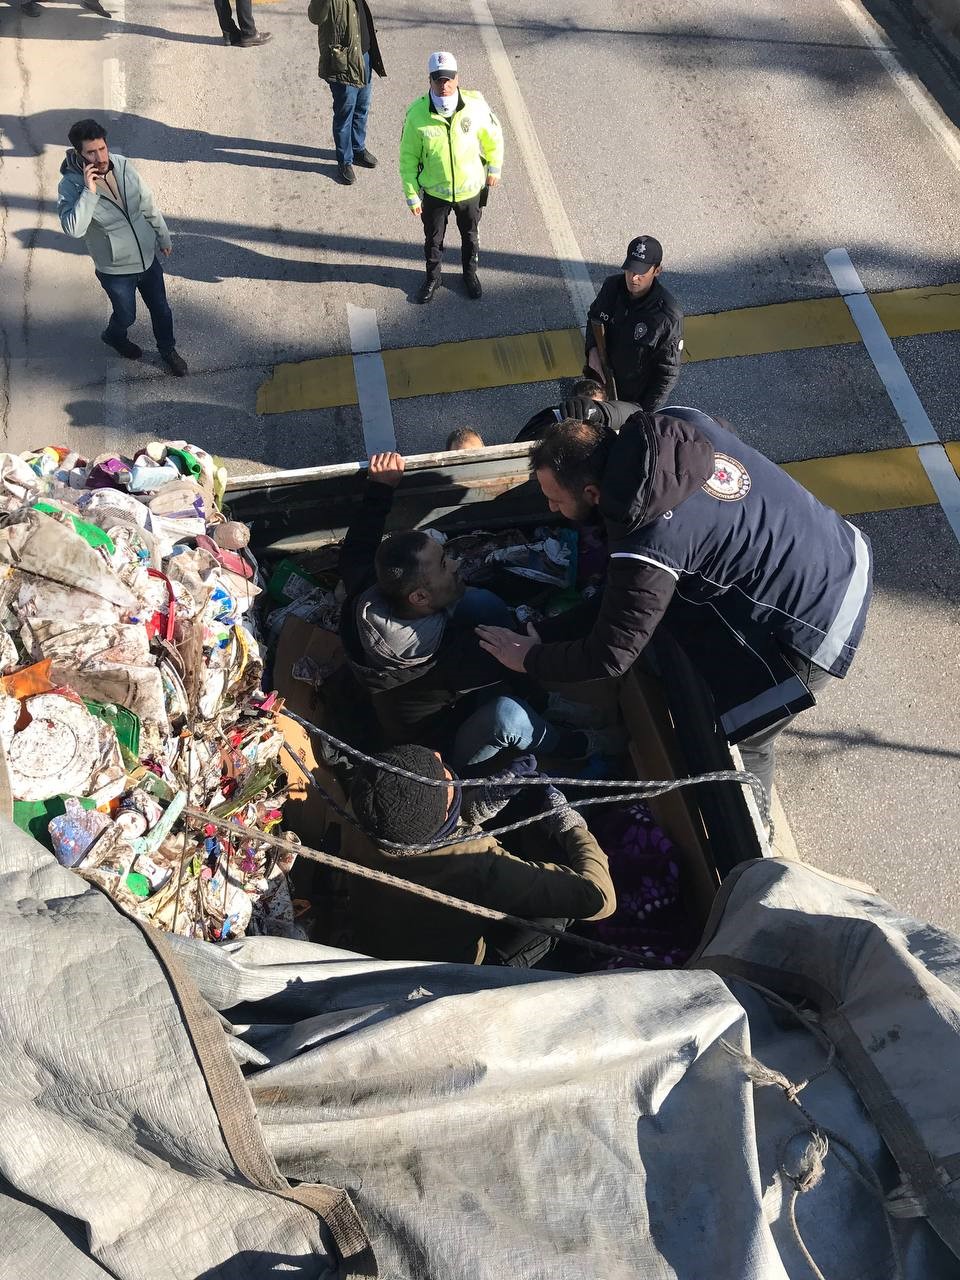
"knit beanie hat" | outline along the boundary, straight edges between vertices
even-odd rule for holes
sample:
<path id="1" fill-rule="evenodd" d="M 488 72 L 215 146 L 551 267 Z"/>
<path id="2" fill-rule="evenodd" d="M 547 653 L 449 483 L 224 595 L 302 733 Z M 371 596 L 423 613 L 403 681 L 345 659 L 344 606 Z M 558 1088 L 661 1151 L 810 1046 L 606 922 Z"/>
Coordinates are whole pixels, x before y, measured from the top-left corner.
<path id="1" fill-rule="evenodd" d="M 373 839 L 408 845 L 423 845 L 432 841 L 445 823 L 448 805 L 446 788 L 426 785 L 373 766 L 366 766 L 351 786 L 350 802 L 359 823 Z M 396 747 L 381 753 L 380 761 L 431 779 L 444 780 L 444 766 L 435 753 L 424 746 L 410 744 Z"/>

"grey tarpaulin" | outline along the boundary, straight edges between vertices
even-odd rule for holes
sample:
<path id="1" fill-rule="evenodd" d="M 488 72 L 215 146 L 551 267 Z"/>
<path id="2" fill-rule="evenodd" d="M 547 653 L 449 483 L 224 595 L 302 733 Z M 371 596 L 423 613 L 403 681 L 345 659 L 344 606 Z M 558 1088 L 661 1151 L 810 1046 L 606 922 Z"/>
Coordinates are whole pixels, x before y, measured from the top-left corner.
<path id="1" fill-rule="evenodd" d="M 823 1047 L 802 1025 L 743 985 L 707 972 L 610 972 L 581 976 L 373 960 L 288 939 L 252 937 L 220 945 L 147 933 L 7 823 L 0 828 L 0 907 L 4 948 L 0 1088 L 0 1252 L 3 1276 L 160 1278 L 336 1275 L 330 1237 L 304 1207 L 283 1197 L 282 1178 L 318 1184 L 345 1249 L 363 1246 L 350 1210 L 356 1204 L 383 1276 L 395 1280 L 790 1280 L 810 1274 L 783 1224 L 778 1153 L 800 1115 L 778 1090 L 755 1090 L 725 1043 L 799 1080 L 823 1068 Z M 913 1065 L 914 1082 L 940 1098 L 946 1146 L 952 1142 L 957 1016 L 957 940 L 894 917 L 886 905 L 803 867 L 772 862 L 751 864 L 736 880 L 700 963 L 770 962 L 777 912 L 791 937 L 776 964 L 815 952 L 814 972 L 852 970 L 846 996 L 884 1021 L 884 969 L 916 947 L 911 972 L 927 975 L 910 1011 L 896 999 L 897 1038 L 884 1041 Z M 829 1280 L 880 1280 L 893 1273 L 883 1207 L 832 1155 L 825 1179 L 797 1208 L 804 1239 Z M 891 1191 L 902 1178 L 838 1064 L 801 1094 L 811 1114 L 857 1149 Z M 245 1137 L 274 1191 L 258 1189 L 241 1176 L 210 1099 L 240 1077 L 225 1060 L 231 1049 L 243 1068 L 259 1122 Z M 894 1224 L 910 1280 L 948 1280 L 958 1264 L 922 1217 Z M 206 1060 L 184 1028 L 183 1013 L 205 1003 Z M 928 1097 L 915 1115 L 922 1144 L 930 1141 L 938 1106 Z M 176 994 L 153 946 L 172 952 L 183 975 Z M 864 922 L 873 939 L 866 953 L 853 937 Z M 371 1266 L 368 1254 L 355 1253 L 352 1271 Z M 887 1048 L 868 1050 L 882 1071 Z"/>

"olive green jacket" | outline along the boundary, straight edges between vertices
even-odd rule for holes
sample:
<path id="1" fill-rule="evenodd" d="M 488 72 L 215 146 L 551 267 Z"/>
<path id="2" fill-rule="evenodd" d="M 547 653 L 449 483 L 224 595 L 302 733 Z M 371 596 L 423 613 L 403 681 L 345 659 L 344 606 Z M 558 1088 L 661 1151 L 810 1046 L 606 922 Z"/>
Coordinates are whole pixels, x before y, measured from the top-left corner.
<path id="1" fill-rule="evenodd" d="M 430 851 L 407 852 L 383 849 L 367 839 L 356 828 L 340 823 L 339 850 L 345 858 L 479 905 L 501 910 L 525 919 L 554 919 L 599 920 L 614 914 L 617 900 L 606 855 L 587 828 L 577 826 L 554 837 L 560 862 L 530 862 L 512 855 L 492 836 L 477 828 L 470 839 Z M 369 880 L 355 879 L 349 885 L 358 945 L 365 952 L 386 959 L 416 959 L 462 963 L 482 963 L 486 952 L 485 933 L 491 922 Z M 456 834 L 462 838 L 468 830 L 461 827 Z"/>
<path id="2" fill-rule="evenodd" d="M 369 56 L 372 70 L 382 77 L 386 75 L 378 44 L 373 18 L 366 0 L 310 0 L 308 18 L 318 29 L 319 64 L 318 69 L 319 77 L 327 81 L 360 87 L 366 82 L 357 11 L 357 4 L 364 4 L 369 32 L 370 42 Z"/>

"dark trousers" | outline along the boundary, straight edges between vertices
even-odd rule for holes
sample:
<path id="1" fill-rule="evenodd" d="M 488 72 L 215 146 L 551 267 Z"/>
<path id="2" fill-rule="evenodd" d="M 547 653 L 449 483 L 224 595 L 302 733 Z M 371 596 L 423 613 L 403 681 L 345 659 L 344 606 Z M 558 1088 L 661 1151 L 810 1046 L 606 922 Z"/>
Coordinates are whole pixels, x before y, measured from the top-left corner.
<path id="1" fill-rule="evenodd" d="M 111 339 L 120 340 L 126 338 L 127 331 L 136 319 L 136 295 L 138 291 L 149 311 L 158 349 L 163 356 L 175 348 L 172 313 L 166 297 L 163 272 L 157 256 L 145 272 L 131 274 L 113 275 L 96 272 L 97 278 L 110 299 L 113 309 L 106 333 Z"/>
<path id="2" fill-rule="evenodd" d="M 252 0 L 234 0 L 234 6 L 236 10 L 236 22 L 233 16 L 230 0 L 214 0 L 214 4 L 223 34 L 233 40 L 256 35 L 257 30 L 252 11 Z"/>
<path id="3" fill-rule="evenodd" d="M 537 932 L 532 928 L 526 929 L 518 925 L 499 923 L 484 931 L 487 947 L 483 964 L 524 968 L 532 968 L 541 963 L 557 945 L 557 939 Z M 541 924 L 565 930 L 573 923 L 568 919 L 534 918 L 530 925 Z"/>
<path id="4" fill-rule="evenodd" d="M 331 82 L 330 87 L 333 99 L 333 135 L 338 164 L 353 164 L 354 154 L 365 150 L 367 121 L 372 91 L 372 79 L 369 53 L 364 53 L 365 82 L 363 86 L 358 86 Z"/>
<path id="5" fill-rule="evenodd" d="M 739 746 L 745 769 L 757 776 L 763 786 L 769 802 L 773 783 L 775 763 L 775 745 L 777 737 L 797 716 L 789 714 L 762 731 L 740 742 Z M 812 663 L 807 659 L 792 651 L 784 650 L 784 657 L 794 668 L 814 695 L 830 686 L 836 679 L 830 673 Z"/>
<path id="6" fill-rule="evenodd" d="M 470 200 L 451 203 L 424 193 L 421 204 L 421 214 L 425 235 L 425 254 L 427 275 L 431 278 L 440 274 L 445 232 L 450 212 L 454 213 L 461 238 L 461 251 L 463 271 L 476 270 L 479 262 L 479 243 L 478 228 L 482 210 L 481 203 L 482 191 Z"/>

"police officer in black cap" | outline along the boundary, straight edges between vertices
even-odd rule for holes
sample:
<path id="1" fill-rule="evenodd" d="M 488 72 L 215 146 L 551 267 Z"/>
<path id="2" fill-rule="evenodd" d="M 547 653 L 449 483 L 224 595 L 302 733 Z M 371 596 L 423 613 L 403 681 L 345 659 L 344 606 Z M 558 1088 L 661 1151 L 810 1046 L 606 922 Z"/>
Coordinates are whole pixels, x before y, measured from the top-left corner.
<path id="1" fill-rule="evenodd" d="M 610 398 L 633 402 L 651 413 L 664 405 L 679 377 L 683 343 L 683 314 L 674 297 L 660 284 L 662 245 L 654 237 L 643 235 L 630 241 L 621 273 L 606 278 L 588 313 L 585 374 L 593 374 L 605 381 Z M 600 347 L 605 338 L 606 363 Z"/>

